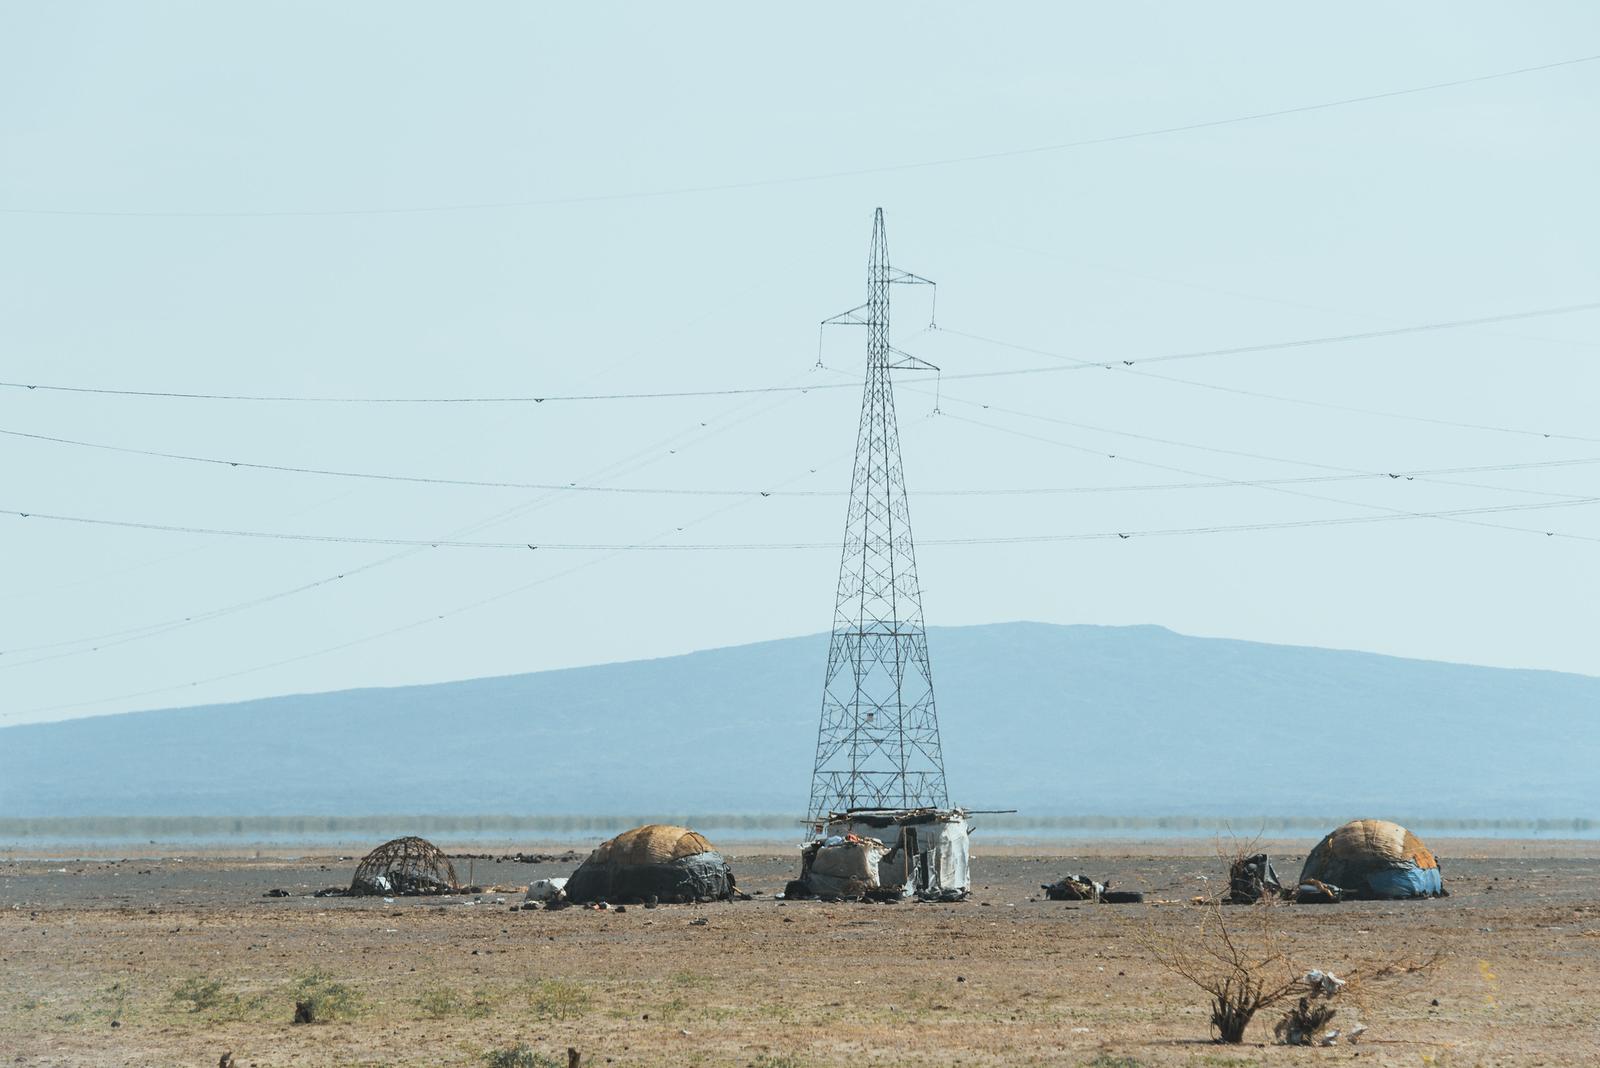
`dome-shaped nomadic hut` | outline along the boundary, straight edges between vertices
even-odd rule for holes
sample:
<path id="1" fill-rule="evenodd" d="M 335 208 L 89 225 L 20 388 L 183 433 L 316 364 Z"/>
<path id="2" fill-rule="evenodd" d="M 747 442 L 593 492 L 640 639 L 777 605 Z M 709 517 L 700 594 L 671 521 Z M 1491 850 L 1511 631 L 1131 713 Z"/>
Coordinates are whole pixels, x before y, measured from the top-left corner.
<path id="1" fill-rule="evenodd" d="M 419 837 L 410 836 L 390 840 L 372 851 L 359 863 L 349 891 L 350 895 L 427 895 L 457 893 L 460 889 L 454 868 L 444 853 L 431 843 Z"/>
<path id="2" fill-rule="evenodd" d="M 681 826 L 651 824 L 629 830 L 599 845 L 571 876 L 565 887 L 567 899 L 576 903 L 598 902 L 625 903 L 656 901 L 674 903 L 727 899 L 735 895 L 735 882 L 731 867 L 704 836 Z"/>
<path id="3" fill-rule="evenodd" d="M 1434 854 L 1412 833 L 1391 821 L 1365 819 L 1349 822 L 1324 837 L 1307 857 L 1298 884 L 1319 883 L 1338 888 L 1343 897 L 1389 899 L 1443 895 L 1442 874 Z"/>

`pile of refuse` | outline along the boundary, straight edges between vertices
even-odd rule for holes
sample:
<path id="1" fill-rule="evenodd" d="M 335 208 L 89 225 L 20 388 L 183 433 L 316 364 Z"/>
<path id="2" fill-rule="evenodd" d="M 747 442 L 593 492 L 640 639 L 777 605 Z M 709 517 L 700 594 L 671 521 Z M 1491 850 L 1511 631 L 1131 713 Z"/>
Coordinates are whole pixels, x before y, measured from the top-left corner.
<path id="1" fill-rule="evenodd" d="M 1119 891 L 1110 889 L 1109 883 L 1103 883 L 1081 874 L 1068 874 L 1055 882 L 1041 886 L 1048 901 L 1088 901 L 1093 903 L 1120 904 L 1140 903 L 1144 901 L 1144 893 L 1135 891 Z"/>
<path id="2" fill-rule="evenodd" d="M 1283 887 L 1268 857 L 1264 852 L 1236 859 L 1230 867 L 1229 878 L 1230 883 L 1227 901 L 1233 904 L 1254 904 L 1265 898 L 1275 898 L 1283 895 Z"/>
<path id="3" fill-rule="evenodd" d="M 790 881 L 785 888 L 784 898 L 796 900 L 811 898 L 834 901 L 851 900 L 899 900 L 903 895 L 901 887 L 883 885 L 879 868 L 890 850 L 884 842 L 876 838 L 850 833 L 832 835 L 812 841 L 802 849 L 802 869 L 800 878 Z"/>

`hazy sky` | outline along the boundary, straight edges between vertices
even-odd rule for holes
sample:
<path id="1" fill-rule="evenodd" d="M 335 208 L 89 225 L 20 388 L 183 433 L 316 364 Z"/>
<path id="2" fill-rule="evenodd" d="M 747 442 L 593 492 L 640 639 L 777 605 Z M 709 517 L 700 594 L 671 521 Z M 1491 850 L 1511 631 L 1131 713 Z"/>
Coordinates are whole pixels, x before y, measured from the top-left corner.
<path id="1" fill-rule="evenodd" d="M 896 290 L 898 343 L 945 369 L 939 416 L 927 381 L 901 380 L 900 426 L 930 625 L 1010 620 L 1162 624 L 1190 633 L 1599 674 L 1600 539 L 1599 519 L 1600 457 L 1600 311 L 1143 365 L 1141 359 L 1571 306 L 1600 300 L 1599 61 L 1229 125 L 931 166 L 913 164 L 1115 137 L 1475 77 L 1600 53 L 1600 11 L 1594 4 L 1106 5 L 787 5 L 31 4 L 0 4 L 0 381 L 160 391 L 307 395 L 434 396 L 642 392 L 850 382 L 863 367 L 860 331 L 830 333 L 817 371 L 817 320 L 861 302 L 872 208 L 885 207 L 894 263 L 940 282 L 936 332 L 925 289 Z M 855 388 L 719 397 L 481 406 L 285 404 L 120 397 L 0 388 L 0 430 L 254 463 L 451 479 L 663 489 L 815 491 L 811 497 L 606 494 L 385 482 L 197 464 L 0 435 L 0 510 L 0 551 L 0 724 L 302 691 L 447 679 L 643 657 L 827 629 L 838 562 L 835 548 L 612 553 L 551 545 L 838 543 L 859 401 Z M 524 551 L 288 542 L 59 523 L 39 513 L 202 528 L 541 544 Z M 1549 504 L 1530 511 L 1125 539 L 940 545 L 957 539 L 1151 531 Z M 947 495 L 946 490 L 1120 487 L 1327 477 L 1331 481 L 1015 495 Z M 957 380 L 953 377 L 1061 361 L 961 333 L 1119 368 Z M 1204 388 L 1208 386 L 1419 416 L 1414 422 Z M 1587 463 L 1390 479 L 1383 474 L 1566 461 Z"/>

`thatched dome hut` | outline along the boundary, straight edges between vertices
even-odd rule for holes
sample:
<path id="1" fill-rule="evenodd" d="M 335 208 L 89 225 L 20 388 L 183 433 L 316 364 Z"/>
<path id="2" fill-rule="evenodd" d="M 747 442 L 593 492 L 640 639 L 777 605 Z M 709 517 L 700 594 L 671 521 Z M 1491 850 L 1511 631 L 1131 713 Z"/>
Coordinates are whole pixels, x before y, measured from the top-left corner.
<path id="1" fill-rule="evenodd" d="M 573 874 L 566 885 L 566 898 L 577 903 L 604 901 L 612 903 L 646 902 L 652 899 L 662 902 L 684 902 L 732 898 L 735 888 L 732 869 L 705 837 L 689 829 L 673 825 L 653 824 L 631 829 L 599 845 Z"/>

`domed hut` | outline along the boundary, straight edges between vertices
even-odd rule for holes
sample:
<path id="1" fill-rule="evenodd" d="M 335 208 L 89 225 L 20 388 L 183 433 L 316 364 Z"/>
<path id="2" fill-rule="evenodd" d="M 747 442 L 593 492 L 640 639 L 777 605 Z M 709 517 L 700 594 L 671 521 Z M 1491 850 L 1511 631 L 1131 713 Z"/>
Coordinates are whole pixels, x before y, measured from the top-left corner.
<path id="1" fill-rule="evenodd" d="M 735 882 L 731 867 L 704 836 L 681 826 L 651 824 L 629 830 L 601 844 L 572 875 L 565 886 L 567 899 L 575 903 L 605 902 L 626 904 L 651 901 L 674 903 L 728 899 L 735 895 Z"/>
<path id="2" fill-rule="evenodd" d="M 1444 893 L 1441 870 L 1433 853 L 1413 833 L 1390 821 L 1366 819 L 1349 822 L 1324 837 L 1306 858 L 1298 884 L 1319 883 L 1338 889 L 1343 897 L 1387 899 L 1438 896 Z"/>
<path id="3" fill-rule="evenodd" d="M 348 893 L 352 895 L 428 895 L 458 893 L 460 888 L 454 867 L 444 853 L 431 843 L 419 837 L 409 836 L 389 841 L 370 852 L 359 864 Z"/>

